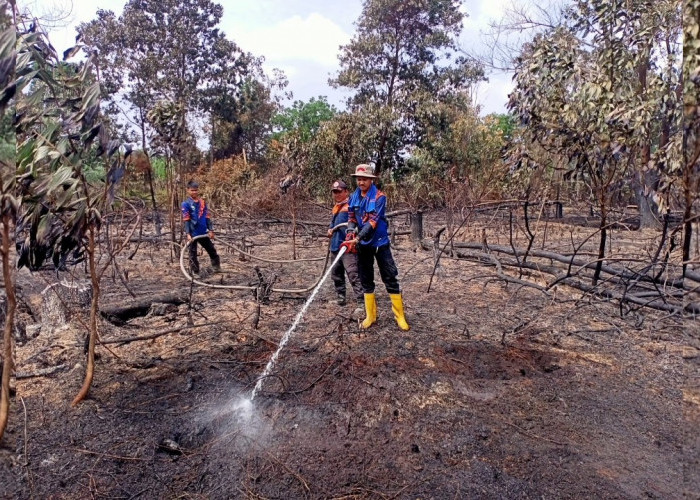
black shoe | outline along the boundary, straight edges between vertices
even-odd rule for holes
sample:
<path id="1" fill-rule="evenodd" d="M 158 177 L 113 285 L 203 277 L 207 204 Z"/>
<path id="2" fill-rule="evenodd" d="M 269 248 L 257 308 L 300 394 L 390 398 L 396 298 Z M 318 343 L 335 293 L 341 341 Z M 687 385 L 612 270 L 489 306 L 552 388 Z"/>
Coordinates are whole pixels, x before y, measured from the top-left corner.
<path id="1" fill-rule="evenodd" d="M 346 299 L 345 295 L 341 294 L 338 294 L 336 299 L 336 303 L 341 306 L 342 306 L 346 305 Z"/>
<path id="2" fill-rule="evenodd" d="M 215 273 L 219 273 L 222 272 L 221 266 L 217 264 L 212 266 L 213 270 Z"/>

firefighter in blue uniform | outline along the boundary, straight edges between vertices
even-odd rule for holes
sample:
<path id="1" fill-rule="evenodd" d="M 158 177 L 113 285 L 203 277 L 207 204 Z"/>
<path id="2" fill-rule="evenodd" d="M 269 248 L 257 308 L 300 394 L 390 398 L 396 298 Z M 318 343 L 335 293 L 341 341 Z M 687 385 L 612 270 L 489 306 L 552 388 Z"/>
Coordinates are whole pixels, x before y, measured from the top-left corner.
<path id="1" fill-rule="evenodd" d="M 366 329 L 376 322 L 377 316 L 374 275 L 374 261 L 376 260 L 381 278 L 391 299 L 392 309 L 399 328 L 406 331 L 410 328 L 405 318 L 402 297 L 398 280 L 398 270 L 391 252 L 386 215 L 386 196 L 374 183 L 375 176 L 373 166 L 362 164 L 357 166 L 352 176 L 356 178 L 357 188 L 350 197 L 348 204 L 348 234 L 345 246 L 357 248 L 359 277 L 363 287 L 366 316 L 360 327 Z"/>
<path id="2" fill-rule="evenodd" d="M 182 216 L 184 227 L 188 242 L 198 236 L 207 235 L 207 238 L 200 238 L 189 244 L 189 258 L 190 268 L 193 273 L 198 274 L 200 270 L 197 254 L 197 244 L 201 245 L 210 257 L 211 263 L 215 273 L 220 271 L 220 260 L 212 240 L 215 238 L 209 210 L 205 200 L 199 196 L 199 187 L 198 183 L 194 181 L 190 181 L 187 186 L 187 191 L 189 196 L 181 205 Z"/>

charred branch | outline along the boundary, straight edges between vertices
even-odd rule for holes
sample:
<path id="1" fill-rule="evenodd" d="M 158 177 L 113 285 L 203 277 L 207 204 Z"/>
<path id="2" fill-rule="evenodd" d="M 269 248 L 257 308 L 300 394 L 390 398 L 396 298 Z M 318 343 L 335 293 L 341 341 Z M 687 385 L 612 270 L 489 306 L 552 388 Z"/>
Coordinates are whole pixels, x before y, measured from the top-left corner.
<path id="1" fill-rule="evenodd" d="M 606 275 L 606 279 L 600 279 L 597 285 L 586 284 L 590 280 L 597 263 L 548 251 L 529 249 L 529 256 L 549 260 L 549 264 L 532 260 L 523 262 L 519 257 L 525 255 L 526 251 L 518 248 L 499 245 L 488 245 L 489 253 L 477 251 L 483 249 L 483 243 L 454 243 L 455 250 L 454 257 L 478 262 L 496 268 L 496 279 L 511 283 L 534 288 L 546 293 L 558 285 L 566 285 L 596 296 L 619 301 L 621 303 L 660 310 L 675 314 L 688 314 L 697 315 L 700 311 L 700 303 L 687 300 L 687 285 L 679 278 L 664 277 L 650 274 L 654 270 L 648 266 L 642 272 L 623 266 L 616 267 L 606 264 L 599 267 Z M 435 242 L 427 239 L 422 241 L 422 248 L 429 251 L 437 252 Z M 520 277 L 511 276 L 504 272 L 504 266 L 518 270 Z M 540 278 L 535 281 L 521 278 L 526 274 L 538 273 Z M 508 254 L 514 257 L 495 257 L 494 253 Z M 560 266 L 555 263 L 565 264 Z"/>
<path id="2" fill-rule="evenodd" d="M 188 290 L 184 289 L 173 292 L 166 292 L 161 294 L 138 299 L 132 301 L 125 304 L 106 304 L 102 306 L 100 311 L 103 317 L 115 325 L 123 325 L 128 321 L 137 317 L 145 316 L 150 310 L 153 304 L 160 303 L 179 305 L 188 302 Z"/>

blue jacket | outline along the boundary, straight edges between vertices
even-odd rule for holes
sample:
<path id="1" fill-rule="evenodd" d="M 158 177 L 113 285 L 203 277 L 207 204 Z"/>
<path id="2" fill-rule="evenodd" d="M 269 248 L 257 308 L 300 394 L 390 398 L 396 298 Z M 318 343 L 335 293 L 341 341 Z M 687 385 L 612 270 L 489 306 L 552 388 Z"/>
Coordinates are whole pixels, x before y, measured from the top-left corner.
<path id="1" fill-rule="evenodd" d="M 386 195 L 373 184 L 368 191 L 366 196 L 362 197 L 361 191 L 358 187 L 350 197 L 348 214 L 350 224 L 357 224 L 358 234 L 368 224 L 372 227 L 371 238 L 359 241 L 359 245 L 365 246 L 380 247 L 389 243 L 388 230 L 388 223 L 386 217 Z"/>
<path id="2" fill-rule="evenodd" d="M 194 237 L 206 234 L 210 230 L 212 230 L 212 224 L 210 219 L 210 215 L 207 204 L 202 197 L 196 202 L 189 196 L 181 205 L 182 217 L 186 232 Z"/>
<path id="3" fill-rule="evenodd" d="M 339 224 L 348 222 L 348 198 L 333 206 L 333 213 L 329 228 L 332 228 Z M 338 252 L 341 244 L 345 239 L 347 231 L 346 227 L 340 228 L 333 233 L 330 244 L 330 250 L 333 252 Z"/>

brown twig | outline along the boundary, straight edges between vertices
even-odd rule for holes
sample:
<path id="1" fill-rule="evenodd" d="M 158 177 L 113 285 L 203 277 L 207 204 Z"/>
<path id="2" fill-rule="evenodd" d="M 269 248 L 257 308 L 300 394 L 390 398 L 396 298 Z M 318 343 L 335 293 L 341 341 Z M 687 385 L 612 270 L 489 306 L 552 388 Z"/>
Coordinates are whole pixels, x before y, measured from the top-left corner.
<path id="1" fill-rule="evenodd" d="M 302 389 L 297 390 L 293 391 L 287 391 L 288 394 L 292 394 L 294 395 L 299 394 L 306 391 L 311 388 L 319 382 L 324 376 L 331 367 L 336 363 L 337 359 L 330 363 L 316 379 L 307 386 Z"/>
<path id="2" fill-rule="evenodd" d="M 184 330 L 214 325 L 220 322 L 209 322 L 195 325 L 185 325 L 168 329 L 147 335 L 129 337 L 121 339 L 110 339 L 101 341 L 102 344 L 125 344 L 136 341 L 147 340 L 158 338 L 158 337 Z"/>

